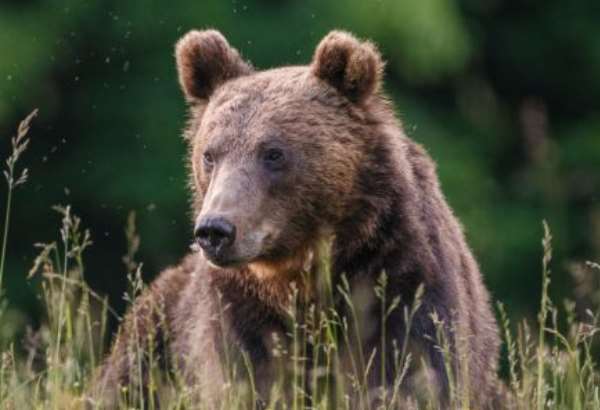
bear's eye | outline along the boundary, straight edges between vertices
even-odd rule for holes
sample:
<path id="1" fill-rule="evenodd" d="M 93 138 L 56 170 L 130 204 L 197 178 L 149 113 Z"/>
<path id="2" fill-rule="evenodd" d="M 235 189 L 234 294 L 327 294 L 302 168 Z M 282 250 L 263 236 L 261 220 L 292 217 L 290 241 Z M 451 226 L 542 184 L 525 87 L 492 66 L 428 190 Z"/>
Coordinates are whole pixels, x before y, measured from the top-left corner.
<path id="1" fill-rule="evenodd" d="M 205 152 L 203 155 L 203 159 L 204 165 L 208 168 L 212 167 L 214 164 L 214 159 L 211 153 L 209 152 Z"/>
<path id="2" fill-rule="evenodd" d="M 284 158 L 285 160 L 284 154 L 282 150 L 277 148 L 270 148 L 264 152 L 263 156 L 263 160 L 268 169 L 275 170 L 281 169 L 284 163 Z"/>

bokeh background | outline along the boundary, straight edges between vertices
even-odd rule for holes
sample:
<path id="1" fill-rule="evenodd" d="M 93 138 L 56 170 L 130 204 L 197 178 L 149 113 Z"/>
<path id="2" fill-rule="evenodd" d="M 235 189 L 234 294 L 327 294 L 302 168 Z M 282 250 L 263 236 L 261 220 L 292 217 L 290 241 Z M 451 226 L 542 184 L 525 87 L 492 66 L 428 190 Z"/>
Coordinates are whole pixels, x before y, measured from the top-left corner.
<path id="1" fill-rule="evenodd" d="M 424 145 L 439 164 L 439 173 L 446 196 L 461 219 L 494 298 L 505 303 L 511 316 L 533 317 L 539 305 L 542 221 L 547 220 L 554 235 L 553 298 L 577 298 L 577 282 L 571 275 L 576 263 L 600 258 L 600 5 L 597 0 L 562 1 L 558 0 L 428 0 L 410 1 L 388 0 L 235 0 L 159 1 L 3 0 L 0 4 L 0 152 L 5 159 L 18 122 L 35 107 L 40 109 L 31 131 L 31 145 L 21 162 L 30 170 L 30 181 L 15 193 L 5 281 L 14 330 L 40 321 L 39 283 L 25 279 L 36 253 L 33 243 L 57 240 L 60 218 L 51 205 L 70 204 L 92 233 L 94 244 L 87 252 L 85 278 L 99 293 L 110 295 L 111 304 L 122 311 L 127 273 L 121 257 L 127 251 L 124 231 L 128 213 L 135 210 L 142 243 L 138 257 L 148 280 L 186 253 L 192 238 L 184 157 L 186 148 L 180 134 L 185 121 L 185 106 L 177 84 L 172 44 L 190 28 L 217 27 L 258 68 L 308 63 L 319 40 L 332 28 L 343 28 L 376 42 L 387 60 L 385 86 L 409 135 Z M 0 196 L 0 215 L 4 212 L 5 189 Z"/>

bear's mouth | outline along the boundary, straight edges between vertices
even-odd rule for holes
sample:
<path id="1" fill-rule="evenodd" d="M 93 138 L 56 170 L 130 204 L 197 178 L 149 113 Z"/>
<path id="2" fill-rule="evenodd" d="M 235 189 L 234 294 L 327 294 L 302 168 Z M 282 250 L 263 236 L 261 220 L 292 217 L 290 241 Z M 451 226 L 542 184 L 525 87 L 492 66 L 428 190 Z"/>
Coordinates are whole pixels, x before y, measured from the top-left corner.
<path id="1" fill-rule="evenodd" d="M 291 272 L 300 272 L 309 269 L 313 259 L 313 252 L 304 247 L 294 252 L 285 251 L 281 249 L 273 249 L 269 249 L 265 249 L 260 252 L 243 252 L 241 256 L 234 251 L 212 254 L 202 249 L 203 255 L 212 267 L 220 269 L 242 269 L 246 268 L 259 279 L 265 279 L 274 277 L 280 274 L 288 274 Z"/>
<path id="2" fill-rule="evenodd" d="M 208 245 L 209 240 L 203 243 L 197 239 L 191 246 L 192 251 L 197 252 L 201 252 L 204 258 L 215 268 L 241 268 L 259 259 L 272 259 L 273 255 L 269 255 L 269 245 L 271 242 L 272 234 L 263 230 L 257 230 L 245 235 L 240 235 L 241 237 L 234 241 L 225 242 L 214 245 L 212 244 Z"/>
<path id="3" fill-rule="evenodd" d="M 201 250 L 204 257 L 213 267 L 220 268 L 242 268 L 258 260 L 268 260 L 269 258 L 265 257 L 265 254 L 257 250 L 251 249 L 240 250 L 235 248 L 233 248 L 226 251 L 213 253 L 204 249 Z"/>
<path id="4" fill-rule="evenodd" d="M 209 263 L 211 265 L 216 268 L 239 268 L 243 267 L 252 262 L 256 258 L 250 257 L 238 257 L 225 253 L 215 254 L 211 254 L 204 250 L 202 250 L 202 254 Z"/>

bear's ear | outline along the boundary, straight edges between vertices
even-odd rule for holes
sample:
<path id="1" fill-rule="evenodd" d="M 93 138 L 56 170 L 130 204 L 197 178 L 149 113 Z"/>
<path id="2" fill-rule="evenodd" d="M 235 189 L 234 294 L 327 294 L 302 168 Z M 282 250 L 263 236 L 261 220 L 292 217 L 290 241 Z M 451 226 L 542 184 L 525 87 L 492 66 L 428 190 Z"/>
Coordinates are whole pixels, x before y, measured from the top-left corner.
<path id="1" fill-rule="evenodd" d="M 349 33 L 341 31 L 332 31 L 321 41 L 316 50 L 312 64 L 312 71 L 318 77 L 328 82 L 354 102 L 360 103 L 378 91 L 380 84 L 384 66 L 381 56 L 376 47 L 368 41 L 362 42 Z"/>
<path id="2" fill-rule="evenodd" d="M 208 99 L 218 86 L 229 80 L 253 72 L 253 67 L 243 60 L 237 50 L 231 46 L 220 32 L 213 30 L 198 31 L 192 30 L 185 35 L 176 43 L 175 52 L 179 81 L 186 98 L 190 103 Z"/>

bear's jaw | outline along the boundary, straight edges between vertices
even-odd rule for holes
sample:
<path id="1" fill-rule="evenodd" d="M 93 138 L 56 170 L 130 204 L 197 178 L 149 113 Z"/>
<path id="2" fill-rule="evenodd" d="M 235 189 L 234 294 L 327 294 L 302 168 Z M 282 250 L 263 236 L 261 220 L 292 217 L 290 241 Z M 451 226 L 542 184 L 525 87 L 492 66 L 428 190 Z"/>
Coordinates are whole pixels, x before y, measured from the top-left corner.
<path id="1" fill-rule="evenodd" d="M 294 253 L 284 258 L 273 260 L 257 260 L 247 264 L 248 271 L 259 281 L 268 281 L 282 279 L 286 279 L 292 281 L 302 277 L 313 276 L 320 270 L 327 269 L 323 264 L 330 264 L 331 251 L 334 240 L 334 235 L 331 229 L 327 228 L 322 228 L 318 233 L 315 239 L 308 241 L 306 245 L 301 247 Z"/>
<path id="2" fill-rule="evenodd" d="M 287 278 L 294 277 L 305 272 L 309 272 L 312 270 L 314 259 L 314 252 L 311 248 L 307 250 L 303 250 L 287 258 L 275 261 L 261 260 L 248 264 L 248 269 L 254 276 L 257 280 L 262 281 L 277 280 L 277 278 Z"/>
<path id="3" fill-rule="evenodd" d="M 311 246 L 307 246 L 302 248 L 294 254 L 283 259 L 275 260 L 260 260 L 249 263 L 232 278 L 254 290 L 258 298 L 279 312 L 284 313 L 288 310 L 293 300 L 306 304 L 318 302 L 325 279 L 325 274 L 330 271 L 323 263 L 329 263 L 329 254 L 332 242 L 332 237 L 328 236 L 313 242 Z"/>

